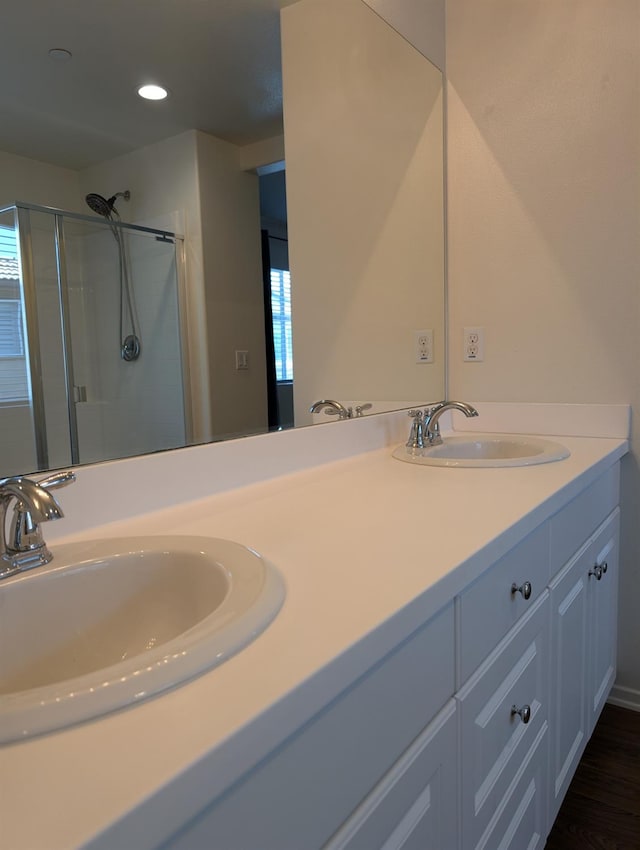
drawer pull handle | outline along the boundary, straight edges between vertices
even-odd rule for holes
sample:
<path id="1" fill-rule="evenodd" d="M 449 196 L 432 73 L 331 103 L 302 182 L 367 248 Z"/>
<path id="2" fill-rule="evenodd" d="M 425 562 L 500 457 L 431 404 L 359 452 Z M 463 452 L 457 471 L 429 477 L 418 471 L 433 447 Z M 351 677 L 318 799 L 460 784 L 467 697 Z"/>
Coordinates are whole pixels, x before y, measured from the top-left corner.
<path id="1" fill-rule="evenodd" d="M 593 576 L 599 581 L 601 580 L 604 572 L 603 567 L 596 564 L 593 569 L 589 571 L 588 575 L 589 577 Z"/>
<path id="2" fill-rule="evenodd" d="M 528 724 L 530 720 L 531 716 L 531 710 L 530 706 L 525 704 L 519 710 L 516 705 L 513 705 L 511 709 L 511 717 L 518 715 L 521 719 L 524 724 Z"/>
<path id="3" fill-rule="evenodd" d="M 531 596 L 532 592 L 532 585 L 529 581 L 525 581 L 520 587 L 514 582 L 511 587 L 512 596 L 519 592 L 525 600 L 529 600 Z"/>

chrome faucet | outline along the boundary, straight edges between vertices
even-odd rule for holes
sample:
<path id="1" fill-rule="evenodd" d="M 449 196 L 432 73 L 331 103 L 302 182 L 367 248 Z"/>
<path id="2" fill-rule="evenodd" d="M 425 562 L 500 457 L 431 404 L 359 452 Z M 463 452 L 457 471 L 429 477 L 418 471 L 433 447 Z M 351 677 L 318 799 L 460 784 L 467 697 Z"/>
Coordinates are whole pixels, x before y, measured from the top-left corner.
<path id="1" fill-rule="evenodd" d="M 412 418 L 412 424 L 409 438 L 406 444 L 407 448 L 412 450 L 424 448 L 424 412 L 420 409 L 413 409 L 408 411 L 408 416 Z"/>
<path id="2" fill-rule="evenodd" d="M 439 428 L 439 420 L 441 415 L 448 410 L 458 410 L 464 413 L 466 417 L 474 417 L 478 416 L 478 411 L 470 405 L 462 402 L 454 401 L 442 401 L 435 405 L 430 407 L 425 410 L 423 427 L 425 444 L 433 445 L 438 445 L 442 443 L 442 439 Z"/>
<path id="3" fill-rule="evenodd" d="M 75 481 L 75 473 L 68 471 L 54 474 L 38 481 L 22 476 L 17 476 L 0 479 L 0 579 L 48 563 L 53 557 L 43 538 L 39 523 L 62 518 L 63 512 L 50 491 Z M 7 511 L 13 499 L 15 503 L 11 517 L 9 534 L 7 536 Z"/>
<path id="4" fill-rule="evenodd" d="M 309 409 L 310 414 L 319 412 L 323 409 L 326 409 L 327 414 L 338 415 L 339 419 L 349 419 L 353 417 L 353 411 L 351 407 L 346 407 L 337 401 L 329 399 L 323 399 L 313 403 Z"/>

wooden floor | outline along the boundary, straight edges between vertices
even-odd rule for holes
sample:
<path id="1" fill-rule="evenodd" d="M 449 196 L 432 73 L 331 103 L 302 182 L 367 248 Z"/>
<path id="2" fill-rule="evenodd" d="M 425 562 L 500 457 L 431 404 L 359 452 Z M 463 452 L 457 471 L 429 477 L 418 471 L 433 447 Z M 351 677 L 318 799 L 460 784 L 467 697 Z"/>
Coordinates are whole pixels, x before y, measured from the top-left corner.
<path id="1" fill-rule="evenodd" d="M 545 850 L 640 850 L 640 713 L 612 706 L 606 705 L 573 779 L 548 839 Z"/>

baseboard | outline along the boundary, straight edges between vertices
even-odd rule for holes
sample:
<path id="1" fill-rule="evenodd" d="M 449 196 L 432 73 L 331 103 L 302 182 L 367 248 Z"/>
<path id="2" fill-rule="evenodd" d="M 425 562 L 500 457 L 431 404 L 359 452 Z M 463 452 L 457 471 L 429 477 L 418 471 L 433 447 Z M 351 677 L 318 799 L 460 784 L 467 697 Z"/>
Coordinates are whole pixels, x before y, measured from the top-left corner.
<path id="1" fill-rule="evenodd" d="M 640 712 L 640 690 L 614 685 L 610 693 L 607 701 L 614 705 Z"/>

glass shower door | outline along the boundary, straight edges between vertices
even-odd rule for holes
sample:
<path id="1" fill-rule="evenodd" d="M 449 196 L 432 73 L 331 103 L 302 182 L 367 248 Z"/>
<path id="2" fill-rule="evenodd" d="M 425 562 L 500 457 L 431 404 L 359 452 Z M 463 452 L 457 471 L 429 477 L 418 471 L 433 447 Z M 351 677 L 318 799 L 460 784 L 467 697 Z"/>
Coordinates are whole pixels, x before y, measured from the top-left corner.
<path id="1" fill-rule="evenodd" d="M 190 434 L 181 334 L 180 300 L 182 241 L 168 234 L 43 208 L 18 205 L 0 213 L 0 476 L 100 461 L 183 446 L 189 442 Z"/>
<path id="2" fill-rule="evenodd" d="M 80 463 L 123 457 L 183 446 L 187 441 L 175 239 L 115 225 L 65 218 L 63 225 L 63 262 L 67 284 L 77 438 Z M 135 338 L 139 351 L 131 349 L 130 338 Z"/>

